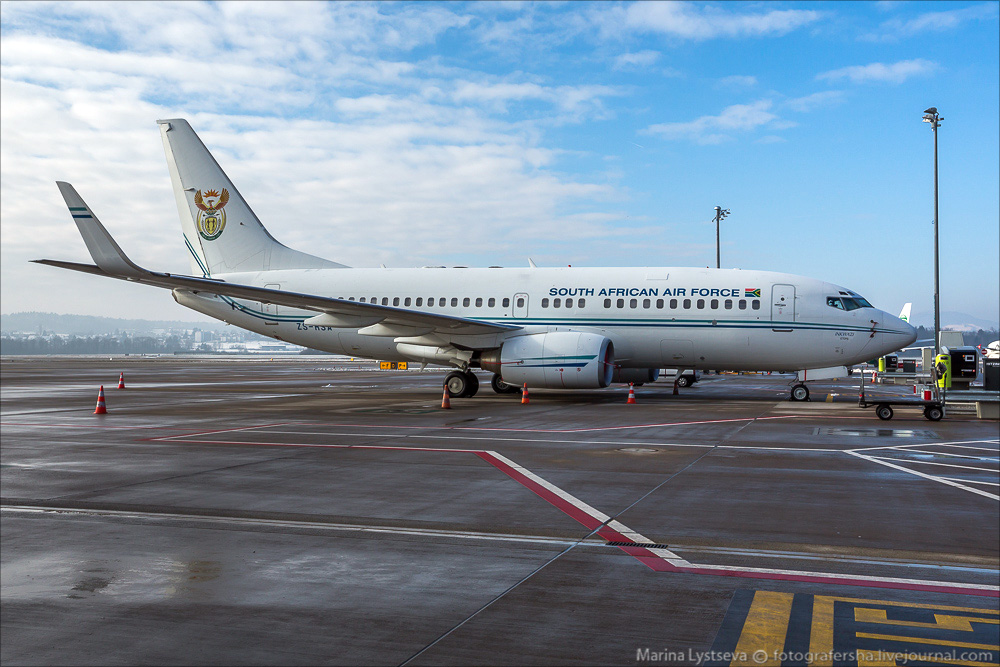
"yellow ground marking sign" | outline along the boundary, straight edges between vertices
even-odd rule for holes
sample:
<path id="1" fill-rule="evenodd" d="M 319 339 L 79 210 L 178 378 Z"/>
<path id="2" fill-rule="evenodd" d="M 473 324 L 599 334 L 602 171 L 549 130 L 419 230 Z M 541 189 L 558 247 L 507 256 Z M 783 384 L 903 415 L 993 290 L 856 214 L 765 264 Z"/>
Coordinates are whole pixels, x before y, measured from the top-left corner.
<path id="1" fill-rule="evenodd" d="M 963 607 L 844 597 L 741 590 L 735 593 L 706 665 L 856 665 L 866 667 L 926 664 L 985 666 L 1000 663 L 1000 610 L 993 608 Z"/>
<path id="2" fill-rule="evenodd" d="M 380 361 L 380 370 L 407 370 L 408 366 L 408 362 L 400 362 Z"/>

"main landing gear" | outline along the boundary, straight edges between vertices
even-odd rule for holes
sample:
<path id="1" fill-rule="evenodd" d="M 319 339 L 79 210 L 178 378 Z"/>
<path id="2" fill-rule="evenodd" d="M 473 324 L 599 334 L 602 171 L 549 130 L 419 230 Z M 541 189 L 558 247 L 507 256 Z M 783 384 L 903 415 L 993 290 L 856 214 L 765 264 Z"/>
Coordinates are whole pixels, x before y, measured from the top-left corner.
<path id="1" fill-rule="evenodd" d="M 444 385 L 446 390 L 451 398 L 468 398 L 473 396 L 478 392 L 479 386 L 479 381 L 476 375 L 470 371 L 452 371 L 445 379 Z"/>
<path id="2" fill-rule="evenodd" d="M 809 400 L 809 388 L 804 384 L 799 383 L 792 387 L 790 393 L 790 397 L 792 401 L 805 401 Z"/>
<path id="3" fill-rule="evenodd" d="M 509 394 L 518 393 L 521 391 L 521 387 L 504 381 L 499 374 L 494 374 L 491 380 L 491 388 L 498 394 Z"/>

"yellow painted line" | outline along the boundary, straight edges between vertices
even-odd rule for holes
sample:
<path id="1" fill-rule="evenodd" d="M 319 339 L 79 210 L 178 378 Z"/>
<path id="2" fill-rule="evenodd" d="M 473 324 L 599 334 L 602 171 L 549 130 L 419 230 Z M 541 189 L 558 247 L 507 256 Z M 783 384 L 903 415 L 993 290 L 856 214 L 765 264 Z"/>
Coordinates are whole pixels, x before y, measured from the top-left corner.
<path id="1" fill-rule="evenodd" d="M 1000 645 L 979 644 L 966 642 L 956 642 L 943 640 L 922 638 L 880 634 L 872 633 L 856 633 L 857 638 L 891 641 L 896 641 L 908 643 L 928 644 L 946 646 L 987 650 L 1000 650 Z"/>
<path id="2" fill-rule="evenodd" d="M 945 614 L 935 614 L 936 623 L 911 621 L 887 620 L 887 610 L 858 607 L 855 611 L 855 620 L 861 622 L 922 628 L 936 628 L 944 630 L 950 630 L 972 632 L 972 622 L 991 624 L 1000 624 L 1000 618 L 995 619 Z"/>
<path id="3" fill-rule="evenodd" d="M 929 604 L 924 604 L 830 596 L 814 596 L 810 640 L 810 665 L 821 667 L 832 665 L 833 642 L 834 602 L 846 602 L 862 605 L 930 609 L 938 611 L 961 612 L 995 615 L 1000 616 L 1000 610 Z M 865 662 L 866 665 L 895 665 L 895 659 L 891 658 L 892 662 L 886 662 L 876 659 L 872 662 Z M 982 622 L 995 622 L 990 619 L 973 619 Z M 882 611 L 882 617 L 886 616 L 883 610 L 869 610 L 873 611 Z M 903 641 L 908 641 L 908 638 L 898 638 Z M 856 618 L 860 610 L 855 609 Z M 883 652 L 881 656 L 886 657 L 887 652 Z"/>
<path id="4" fill-rule="evenodd" d="M 793 594 L 762 591 L 757 591 L 744 623 L 740 637 L 735 650 L 735 654 L 744 656 L 759 655 L 761 651 L 767 656 L 761 663 L 754 659 L 753 665 L 780 667 L 780 655 L 783 650 L 790 618 Z"/>

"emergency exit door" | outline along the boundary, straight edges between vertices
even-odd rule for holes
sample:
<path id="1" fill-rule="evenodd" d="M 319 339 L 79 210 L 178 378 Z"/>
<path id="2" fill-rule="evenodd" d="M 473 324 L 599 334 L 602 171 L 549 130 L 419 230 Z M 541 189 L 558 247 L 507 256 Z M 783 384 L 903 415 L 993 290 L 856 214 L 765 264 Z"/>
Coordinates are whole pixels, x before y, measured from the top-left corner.
<path id="1" fill-rule="evenodd" d="M 787 332 L 792 330 L 791 327 L 783 327 L 782 323 L 792 323 L 795 319 L 795 288 L 793 285 L 781 284 L 776 284 L 772 286 L 771 304 L 771 318 L 773 325 L 772 331 L 780 331 Z"/>

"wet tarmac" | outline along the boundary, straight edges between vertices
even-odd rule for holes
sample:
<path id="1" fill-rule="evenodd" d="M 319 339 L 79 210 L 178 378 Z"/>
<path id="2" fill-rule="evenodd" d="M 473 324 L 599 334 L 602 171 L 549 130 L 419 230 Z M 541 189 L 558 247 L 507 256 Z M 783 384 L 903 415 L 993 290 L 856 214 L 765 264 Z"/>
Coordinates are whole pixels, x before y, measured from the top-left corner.
<path id="1" fill-rule="evenodd" d="M 709 376 L 676 396 L 667 382 L 636 387 L 637 405 L 626 405 L 627 387 L 590 391 L 530 390 L 530 403 L 492 393 L 485 373 L 479 395 L 439 409 L 443 371 L 380 371 L 328 357 L 242 360 L 109 358 L 2 359 L 0 660 L 5 664 L 283 664 L 858 664 L 908 653 L 963 664 L 998 663 L 998 570 L 1000 566 L 1000 449 L 997 423 L 954 414 L 937 423 L 901 410 L 887 423 L 856 406 L 857 385 L 849 381 L 813 383 L 811 403 L 788 402 L 789 376 Z M 92 414 L 103 383 L 108 415 Z"/>

